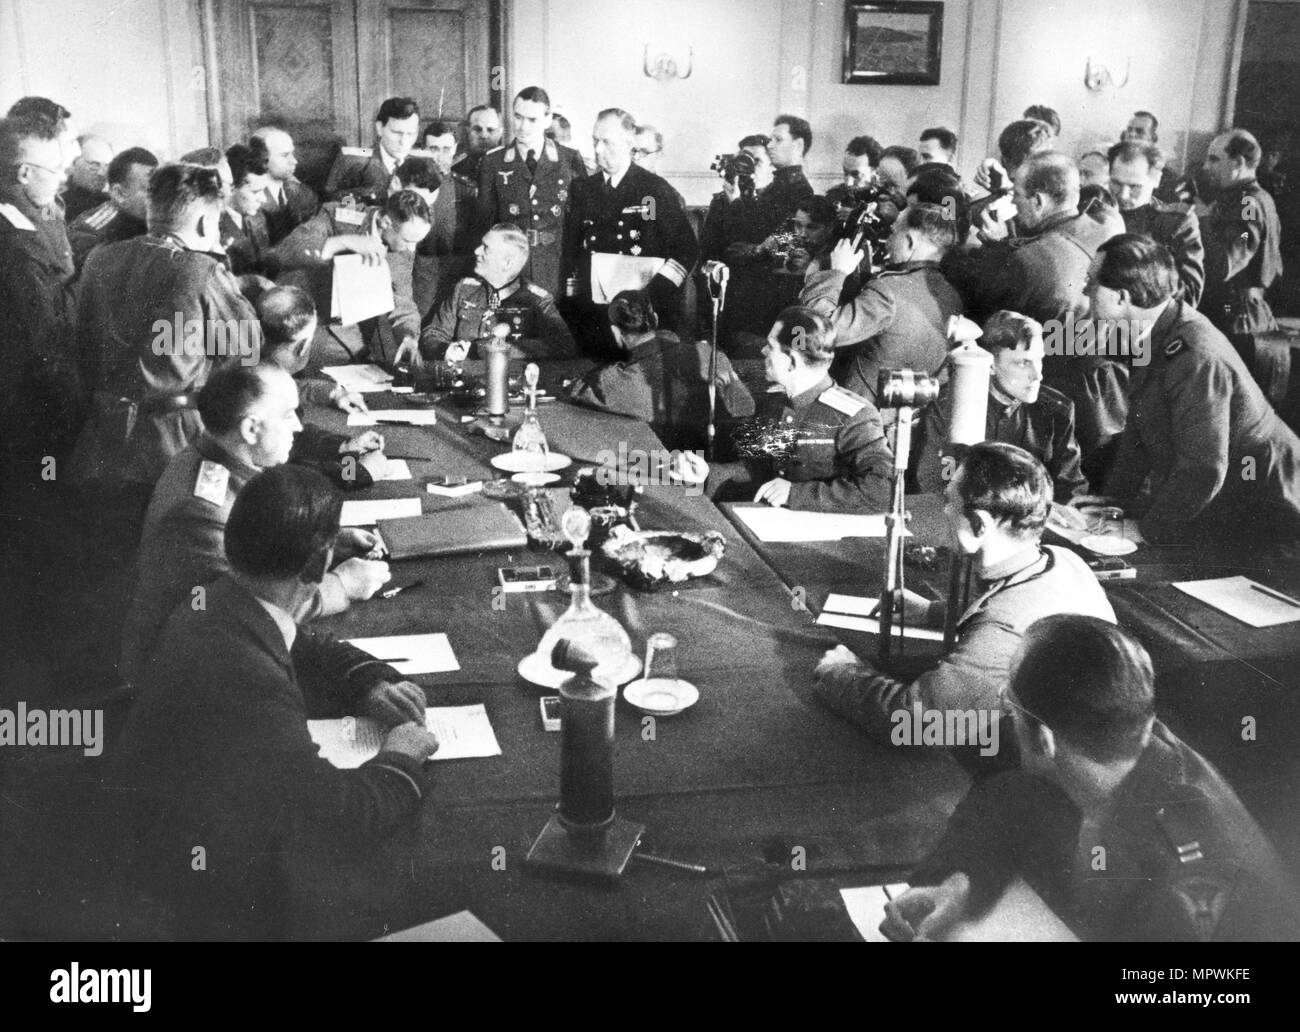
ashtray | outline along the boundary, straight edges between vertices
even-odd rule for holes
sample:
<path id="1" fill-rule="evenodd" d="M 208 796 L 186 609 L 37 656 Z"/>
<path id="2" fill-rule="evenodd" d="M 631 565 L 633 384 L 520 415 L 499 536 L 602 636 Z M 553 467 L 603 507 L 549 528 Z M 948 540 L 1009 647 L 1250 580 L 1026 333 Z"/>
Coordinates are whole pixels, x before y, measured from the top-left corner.
<path id="1" fill-rule="evenodd" d="M 653 591 L 669 583 L 674 584 L 709 575 L 717 566 L 725 551 L 725 538 L 715 530 L 703 534 L 669 531 L 633 531 L 621 524 L 613 526 L 608 538 L 601 547 L 602 554 L 617 566 L 628 584 L 641 590 Z"/>

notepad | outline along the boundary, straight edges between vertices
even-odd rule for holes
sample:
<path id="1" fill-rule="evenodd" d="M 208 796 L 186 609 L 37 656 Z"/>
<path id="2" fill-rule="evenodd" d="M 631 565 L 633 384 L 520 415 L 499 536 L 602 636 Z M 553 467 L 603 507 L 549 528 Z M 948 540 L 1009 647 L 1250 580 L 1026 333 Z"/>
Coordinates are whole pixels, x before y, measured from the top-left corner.
<path id="1" fill-rule="evenodd" d="M 391 409 L 389 410 L 373 410 L 363 413 L 354 412 L 348 415 L 347 425 L 351 427 L 374 426 L 382 423 L 401 423 L 416 426 L 435 425 L 437 421 L 435 409 Z"/>
<path id="2" fill-rule="evenodd" d="M 501 750 L 483 704 L 463 706 L 426 708 L 425 727 L 437 737 L 440 746 L 430 759 L 444 760 L 487 757 L 501 755 Z M 336 719 L 307 721 L 309 736 L 319 748 L 321 756 L 338 769 L 354 769 L 380 753 L 385 735 L 383 727 L 374 719 L 367 717 L 345 717 Z"/>
<path id="3" fill-rule="evenodd" d="M 421 502 L 418 498 L 407 498 L 367 500 L 349 500 L 343 502 L 340 522 L 342 526 L 373 526 L 381 519 L 395 519 L 421 515 Z"/>
<path id="4" fill-rule="evenodd" d="M 335 256 L 333 262 L 331 317 L 337 317 L 342 325 L 352 325 L 392 311 L 395 305 L 392 283 L 392 273 L 386 260 L 376 265 L 367 265 L 360 254 L 349 253 Z"/>
<path id="5" fill-rule="evenodd" d="M 1231 577 L 1187 582 L 1175 582 L 1172 586 L 1252 627 L 1267 627 L 1300 620 L 1300 601 L 1274 589 L 1260 585 L 1244 576 Z"/>
<path id="6" fill-rule="evenodd" d="M 408 675 L 454 671 L 461 669 L 445 633 L 422 634 L 350 639 L 351 644 L 377 658 L 387 661 L 400 673 Z"/>
<path id="7" fill-rule="evenodd" d="M 886 528 L 884 515 L 867 515 L 794 511 L 778 507 L 757 506 L 733 508 L 736 514 L 761 541 L 770 543 L 838 540 L 850 537 L 885 537 Z"/>
<path id="8" fill-rule="evenodd" d="M 460 912 L 371 940 L 375 942 L 498 942 L 503 941 L 469 910 Z"/>
<path id="9" fill-rule="evenodd" d="M 383 475 L 374 478 L 375 482 L 386 481 L 401 481 L 413 479 L 407 460 L 399 459 L 387 459 Z"/>
<path id="10" fill-rule="evenodd" d="M 890 885 L 880 885 L 840 889 L 845 907 L 851 920 L 866 942 L 883 942 L 890 941 L 880 931 L 880 926 L 885 919 L 885 907 L 889 901 L 907 891 L 909 886 L 905 883 Z"/>
<path id="11" fill-rule="evenodd" d="M 831 593 L 815 623 L 820 625 L 836 627 L 876 634 L 880 633 L 879 619 L 867 615 L 878 606 L 878 599 Z M 915 626 L 911 623 L 906 623 L 903 633 L 904 637 L 922 640 L 942 641 L 944 637 L 943 630 L 934 628 Z M 893 631 L 894 636 L 898 636 L 898 626 L 896 622 Z"/>
<path id="12" fill-rule="evenodd" d="M 360 392 L 371 392 L 389 390 L 394 377 L 376 365 L 367 362 L 366 364 L 346 365 L 322 367 L 321 372 L 349 390 Z"/>

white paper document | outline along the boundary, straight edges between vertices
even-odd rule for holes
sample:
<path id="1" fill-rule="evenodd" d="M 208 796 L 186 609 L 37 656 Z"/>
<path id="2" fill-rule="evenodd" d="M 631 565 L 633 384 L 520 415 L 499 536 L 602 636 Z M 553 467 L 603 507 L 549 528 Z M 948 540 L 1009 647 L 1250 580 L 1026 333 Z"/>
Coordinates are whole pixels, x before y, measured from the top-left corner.
<path id="1" fill-rule="evenodd" d="M 878 930 L 885 919 L 885 907 L 889 900 L 900 895 L 908 889 L 908 884 L 846 888 L 840 890 L 849 917 L 866 942 L 883 942 L 890 941 Z"/>
<path id="2" fill-rule="evenodd" d="M 879 619 L 866 615 L 876 610 L 878 599 L 831 593 L 815 623 L 820 625 L 836 627 L 876 634 L 880 633 Z M 904 628 L 904 637 L 917 639 L 942 641 L 944 636 L 942 629 L 915 626 L 908 622 Z M 893 634 L 899 634 L 896 623 Z"/>
<path id="3" fill-rule="evenodd" d="M 348 427 L 374 426 L 382 423 L 401 423 L 416 426 L 435 425 L 437 421 L 435 409 L 399 409 L 397 410 L 373 410 L 363 413 L 350 413 L 347 422 Z"/>
<path id="4" fill-rule="evenodd" d="M 387 390 L 391 389 L 392 375 L 373 363 L 322 367 L 321 372 L 339 384 L 350 390 L 362 393 Z"/>
<path id="5" fill-rule="evenodd" d="M 1300 620 L 1300 601 L 1282 592 L 1263 586 L 1243 576 L 1186 582 L 1174 582 L 1173 587 L 1253 627 L 1266 627 Z"/>
<path id="6" fill-rule="evenodd" d="M 485 757 L 500 755 L 501 751 L 483 704 L 453 707 L 431 707 L 426 710 L 426 728 L 438 738 L 439 748 L 430 759 L 443 760 Z M 309 734 L 323 758 L 339 769 L 355 769 L 379 753 L 385 733 L 378 722 L 368 717 L 346 717 L 336 719 L 307 721 Z"/>
<path id="7" fill-rule="evenodd" d="M 885 516 L 794 511 L 778 507 L 756 506 L 732 509 L 762 542 L 783 543 L 837 540 L 850 537 L 886 537 Z M 910 536 L 905 529 L 904 536 Z"/>
<path id="8" fill-rule="evenodd" d="M 402 459 L 387 459 L 383 474 L 373 479 L 377 481 L 403 481 L 412 479 L 412 475 L 407 461 Z"/>
<path id="9" fill-rule="evenodd" d="M 374 526 L 378 520 L 418 516 L 422 514 L 421 502 L 418 498 L 409 498 L 369 500 L 349 500 L 343 502 L 340 522 L 342 526 Z"/>
<path id="10" fill-rule="evenodd" d="M 421 634 L 349 639 L 351 644 L 379 659 L 386 661 L 400 673 L 407 675 L 455 671 L 461 669 L 445 633 Z"/>
<path id="11" fill-rule="evenodd" d="M 457 913 L 377 938 L 373 942 L 498 942 L 502 941 L 496 934 L 470 911 L 462 911 Z"/>
<path id="12" fill-rule="evenodd" d="M 607 304 L 619 293 L 626 290 L 643 290 L 666 263 L 667 259 L 656 257 L 644 257 L 598 252 L 593 252 L 591 256 L 591 291 L 593 303 Z"/>
<path id="13" fill-rule="evenodd" d="M 392 273 L 386 260 L 374 266 L 365 264 L 361 255 L 351 253 L 334 256 L 333 263 L 331 317 L 337 317 L 343 325 L 353 325 L 368 319 L 391 312 L 395 306 L 392 284 Z"/>

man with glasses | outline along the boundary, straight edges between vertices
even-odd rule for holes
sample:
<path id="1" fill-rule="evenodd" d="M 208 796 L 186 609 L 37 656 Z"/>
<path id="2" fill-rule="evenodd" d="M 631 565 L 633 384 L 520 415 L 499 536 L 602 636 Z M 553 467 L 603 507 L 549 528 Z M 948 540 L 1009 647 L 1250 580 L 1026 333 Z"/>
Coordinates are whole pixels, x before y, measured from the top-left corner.
<path id="1" fill-rule="evenodd" d="M 1092 616 L 1059 614 L 1040 620 L 1027 629 L 1004 700 L 1004 725 L 1009 722 L 1018 746 L 1019 768 L 980 780 L 960 804 L 936 850 L 910 879 L 914 887 L 888 904 L 882 931 L 900 941 L 943 938 L 959 921 L 981 917 L 1019 877 L 1084 941 L 1202 941 L 1293 940 L 1300 936 L 1300 893 L 1288 878 L 1270 844 L 1222 776 L 1155 717 L 1153 663 L 1143 646 L 1121 628 Z"/>
<path id="2" fill-rule="evenodd" d="M 1042 464 L 1026 451 L 1009 444 L 986 442 L 971 447 L 947 488 L 945 509 L 952 550 L 973 557 L 976 581 L 967 606 L 957 621 L 958 641 L 954 650 L 910 684 L 893 678 L 839 646 L 825 654 L 816 669 L 816 694 L 825 705 L 881 740 L 890 740 L 897 713 L 917 706 L 936 711 L 996 710 L 1007 685 L 1012 659 L 1028 626 L 1042 617 L 1067 611 L 1114 622 L 1114 611 L 1091 570 L 1074 552 L 1040 543 L 1053 495 L 1053 484 Z M 944 627 L 948 601 L 930 602 L 913 592 L 905 591 L 903 619 L 910 626 Z"/>
<path id="3" fill-rule="evenodd" d="M 66 221 L 70 222 L 84 212 L 103 204 L 108 198 L 106 191 L 109 164 L 114 156 L 114 149 L 110 142 L 99 136 L 87 134 L 78 138 L 80 152 L 70 165 L 67 185 L 62 194 Z"/>

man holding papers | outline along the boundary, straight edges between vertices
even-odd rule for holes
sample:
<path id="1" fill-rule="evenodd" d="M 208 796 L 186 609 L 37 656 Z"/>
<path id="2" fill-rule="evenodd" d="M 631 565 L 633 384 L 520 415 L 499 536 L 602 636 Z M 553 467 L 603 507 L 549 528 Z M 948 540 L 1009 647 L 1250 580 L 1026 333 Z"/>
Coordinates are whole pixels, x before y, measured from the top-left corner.
<path id="1" fill-rule="evenodd" d="M 425 694 L 386 663 L 347 644 L 317 636 L 298 625 L 329 565 L 339 527 L 340 497 L 318 473 L 290 465 L 263 472 L 249 482 L 230 512 L 225 541 L 231 572 L 211 587 L 204 607 L 180 606 L 166 625 L 119 744 L 118 784 L 126 811 L 122 840 L 136 847 L 128 858 L 134 886 L 162 908 L 161 927 L 148 930 L 165 938 L 240 939 L 284 938 L 287 933 L 286 863 L 292 854 L 378 844 L 419 814 L 427 786 L 422 764 L 439 746 L 424 726 Z M 320 757 L 308 733 L 307 716 L 368 715 L 389 728 L 378 755 L 354 770 L 339 770 Z"/>
<path id="2" fill-rule="evenodd" d="M 636 131 L 635 120 L 626 112 L 612 107 L 599 113 L 593 132 L 593 142 L 598 171 L 593 175 L 573 181 L 570 213 L 564 224 L 563 270 L 569 296 L 574 298 L 584 347 L 601 355 L 614 352 L 604 306 L 620 291 L 646 289 L 665 329 L 676 329 L 682 284 L 698 256 L 698 242 L 675 190 L 666 180 L 632 163 L 631 153 Z"/>
<path id="3" fill-rule="evenodd" d="M 897 714 L 919 706 L 928 711 L 997 711 L 1007 686 L 1011 660 L 1029 624 L 1054 613 L 1077 613 L 1115 622 L 1113 610 L 1091 570 L 1073 552 L 1039 543 L 1053 497 L 1052 481 L 1040 463 L 1025 451 L 1009 444 L 986 442 L 972 446 L 947 489 L 946 513 L 953 548 L 974 558 L 977 581 L 971 592 L 971 602 L 958 621 L 958 645 L 933 668 L 910 684 L 896 680 L 840 646 L 827 652 L 816 668 L 816 693 L 824 704 L 881 740 L 890 741 Z M 907 624 L 943 627 L 947 602 L 931 602 L 907 591 L 904 614 Z"/>
<path id="4" fill-rule="evenodd" d="M 204 601 L 207 585 L 228 570 L 223 546 L 227 522 L 239 494 L 257 471 L 288 462 L 295 433 L 300 429 L 297 388 L 291 376 L 276 365 L 230 366 L 217 370 L 199 397 L 199 411 L 206 427 L 202 437 L 174 458 L 158 483 L 148 509 L 137 564 L 137 582 L 125 625 L 119 674 L 129 685 L 140 682 L 159 631 L 174 607 Z M 389 578 L 388 564 L 360 558 L 376 546 L 371 534 L 354 529 L 343 531 L 335 545 L 349 556 L 330 573 L 322 573 L 305 617 L 341 612 L 355 600 L 369 599 Z"/>

